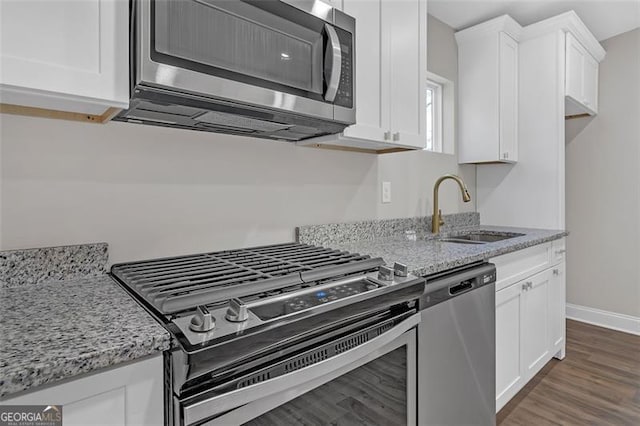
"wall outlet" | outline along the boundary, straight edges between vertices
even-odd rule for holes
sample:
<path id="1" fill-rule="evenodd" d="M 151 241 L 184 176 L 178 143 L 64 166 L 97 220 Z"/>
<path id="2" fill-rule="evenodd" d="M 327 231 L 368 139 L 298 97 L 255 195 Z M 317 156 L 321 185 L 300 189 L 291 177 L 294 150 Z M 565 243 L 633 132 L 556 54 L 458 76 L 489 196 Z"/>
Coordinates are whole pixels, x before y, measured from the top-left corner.
<path id="1" fill-rule="evenodd" d="M 382 203 L 391 203 L 391 182 L 382 182 Z"/>

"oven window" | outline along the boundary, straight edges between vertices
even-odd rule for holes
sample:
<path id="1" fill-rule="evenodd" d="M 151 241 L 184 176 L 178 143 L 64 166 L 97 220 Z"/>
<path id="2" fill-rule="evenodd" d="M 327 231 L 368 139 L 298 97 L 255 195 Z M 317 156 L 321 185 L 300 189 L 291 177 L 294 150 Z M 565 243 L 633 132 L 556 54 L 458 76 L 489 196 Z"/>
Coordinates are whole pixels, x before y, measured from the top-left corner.
<path id="1" fill-rule="evenodd" d="M 302 424 L 325 425 L 387 425 L 391 426 L 406 425 L 408 412 L 407 403 L 407 346 L 404 345 L 374 360 L 292 400 L 244 424 L 247 425 L 297 426 Z"/>
<path id="2" fill-rule="evenodd" d="M 243 1 L 193 0 L 174 1 L 158 0 L 154 2 L 153 51 L 162 56 L 161 62 L 172 64 L 196 71 L 220 76 L 243 82 L 247 79 L 261 80 L 263 86 L 269 83 L 288 87 L 308 93 L 323 94 L 323 72 L 324 38 L 322 21 L 305 16 L 301 18 L 302 12 L 284 17 L 266 10 L 267 2 L 263 8 Z M 282 13 L 293 9 L 282 3 Z"/>

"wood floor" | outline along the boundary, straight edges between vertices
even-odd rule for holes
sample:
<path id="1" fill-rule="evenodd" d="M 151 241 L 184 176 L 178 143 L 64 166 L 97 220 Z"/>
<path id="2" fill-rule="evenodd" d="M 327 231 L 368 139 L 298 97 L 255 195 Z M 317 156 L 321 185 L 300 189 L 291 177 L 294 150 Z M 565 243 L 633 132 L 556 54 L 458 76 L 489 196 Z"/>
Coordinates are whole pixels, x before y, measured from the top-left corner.
<path id="1" fill-rule="evenodd" d="M 558 425 L 640 425 L 640 337 L 569 320 L 567 320 L 567 353 L 564 361 L 552 360 L 498 413 L 497 424 L 501 426 L 524 425 L 531 426 Z"/>

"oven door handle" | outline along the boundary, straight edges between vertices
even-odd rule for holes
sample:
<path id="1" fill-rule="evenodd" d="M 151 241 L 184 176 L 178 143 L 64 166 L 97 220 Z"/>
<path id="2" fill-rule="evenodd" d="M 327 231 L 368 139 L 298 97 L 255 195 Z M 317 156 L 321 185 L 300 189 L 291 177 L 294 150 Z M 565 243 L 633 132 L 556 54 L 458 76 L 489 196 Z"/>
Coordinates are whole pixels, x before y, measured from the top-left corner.
<path id="1" fill-rule="evenodd" d="M 329 43 L 325 56 L 325 75 L 328 75 L 327 80 L 327 87 L 324 98 L 327 102 L 334 102 L 340 82 L 342 67 L 342 50 L 337 32 L 331 24 L 325 24 L 325 29 L 328 35 Z M 330 59 L 331 64 L 330 69 L 326 66 Z"/>
<path id="2" fill-rule="evenodd" d="M 266 407 L 258 411 L 265 412 L 278 405 L 294 398 L 358 367 L 365 364 L 395 348 L 391 348 L 395 341 L 402 340 L 398 347 L 404 344 L 415 345 L 415 328 L 420 321 L 420 313 L 416 313 L 374 339 L 340 354 L 287 374 L 272 379 L 193 403 L 187 403 L 182 406 L 182 413 L 184 425 L 197 424 L 217 414 L 235 410 L 203 424 L 210 425 L 221 425 L 230 423 L 230 417 L 237 415 L 235 408 L 242 407 L 245 417 L 248 413 L 245 404 L 255 403 Z"/>

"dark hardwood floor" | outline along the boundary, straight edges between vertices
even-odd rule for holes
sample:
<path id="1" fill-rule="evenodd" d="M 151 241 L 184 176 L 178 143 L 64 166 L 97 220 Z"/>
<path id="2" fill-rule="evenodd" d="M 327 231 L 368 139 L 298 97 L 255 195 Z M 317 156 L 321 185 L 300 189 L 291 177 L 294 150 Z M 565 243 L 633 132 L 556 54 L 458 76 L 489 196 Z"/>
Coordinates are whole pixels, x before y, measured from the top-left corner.
<path id="1" fill-rule="evenodd" d="M 498 413 L 497 424 L 501 426 L 524 425 L 542 426 L 549 425 L 640 425 L 640 337 L 574 321 L 567 320 L 567 352 L 564 361 L 552 360 Z"/>

